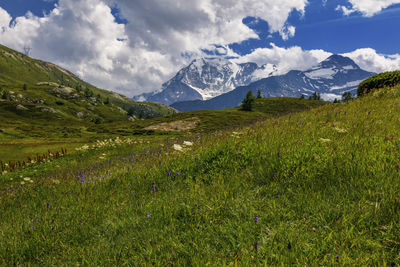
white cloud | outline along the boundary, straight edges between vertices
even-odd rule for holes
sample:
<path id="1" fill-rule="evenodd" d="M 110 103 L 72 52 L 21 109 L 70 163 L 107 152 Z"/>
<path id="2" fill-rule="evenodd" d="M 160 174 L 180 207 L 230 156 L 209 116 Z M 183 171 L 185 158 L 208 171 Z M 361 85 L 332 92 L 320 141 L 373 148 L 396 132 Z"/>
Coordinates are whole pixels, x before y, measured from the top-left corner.
<path id="1" fill-rule="evenodd" d="M 279 47 L 272 43 L 270 48 L 260 48 L 255 50 L 251 53 L 236 60 L 236 61 L 241 62 L 254 62 L 260 65 L 267 64 L 275 64 L 278 69 L 278 74 L 284 74 L 291 70 L 306 70 L 316 65 L 333 54 L 322 50 L 304 50 L 297 46 L 286 48 Z"/>
<path id="2" fill-rule="evenodd" d="M 400 70 L 400 54 L 387 55 L 379 54 L 372 48 L 362 48 L 349 53 L 341 54 L 344 56 L 350 57 L 352 59 L 363 69 L 369 71 L 378 73 L 388 71 Z"/>
<path id="3" fill-rule="evenodd" d="M 281 36 L 283 40 L 287 40 L 292 37 L 294 37 L 296 28 L 293 26 L 286 26 L 284 27 L 279 31 Z"/>
<path id="4" fill-rule="evenodd" d="M 278 2 L 273 0 L 245 0 L 241 1 L 221 0 L 99 0 L 60 0 L 53 11 L 40 18 L 29 13 L 25 16 L 17 18 L 11 27 L 8 26 L 12 18 L 0 6 L 0 39 L 2 44 L 21 51 L 26 44 L 32 47 L 31 56 L 54 62 L 78 74 L 84 79 L 100 87 L 115 90 L 130 96 L 159 89 L 162 83 L 168 79 L 193 57 L 202 56 L 202 50 L 216 44 L 224 46 L 234 42 L 241 42 L 249 38 L 258 38 L 257 34 L 242 23 L 242 19 L 247 16 L 258 17 L 268 22 L 271 32 L 279 32 L 287 39 L 295 34 L 294 26 L 285 27 L 288 16 L 294 9 L 303 14 L 308 0 L 282 0 Z M 116 23 L 109 6 L 116 5 L 120 8 L 120 14 L 130 22 L 126 25 Z M 232 51 L 228 50 L 228 55 L 235 55 Z M 191 56 L 183 58 L 182 53 Z M 117 41 L 123 39 L 127 41 Z"/>
<path id="5" fill-rule="evenodd" d="M 339 5 L 336 9 L 341 11 L 346 15 L 348 15 L 355 12 L 360 12 L 365 16 L 370 17 L 381 11 L 386 8 L 392 5 L 400 3 L 400 0 L 349 0 L 349 1 L 352 6 L 353 7 L 349 8 L 345 6 Z"/>

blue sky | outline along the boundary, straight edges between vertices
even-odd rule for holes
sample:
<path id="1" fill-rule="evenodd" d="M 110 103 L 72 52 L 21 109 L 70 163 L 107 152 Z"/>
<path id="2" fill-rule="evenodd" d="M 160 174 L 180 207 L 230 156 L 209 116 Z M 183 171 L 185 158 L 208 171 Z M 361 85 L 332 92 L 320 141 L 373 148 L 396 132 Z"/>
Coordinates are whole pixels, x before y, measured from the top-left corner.
<path id="1" fill-rule="evenodd" d="M 219 56 L 232 58 L 238 62 L 253 61 L 259 64 L 275 64 L 282 73 L 292 69 L 306 69 L 333 53 L 349 56 L 365 69 L 377 72 L 400 68 L 400 9 L 400 0 L 244 0 L 240 1 L 208 0 L 0 0 L 0 43 L 20 51 L 24 45 L 32 46 L 32 56 L 59 64 L 98 86 L 130 95 L 157 90 L 182 67 L 195 58 Z M 34 15 L 26 16 L 28 11 Z"/>
<path id="2" fill-rule="evenodd" d="M 388 54 L 400 53 L 400 34 L 398 34 L 400 27 L 400 4 L 394 5 L 372 17 L 365 17 L 358 13 L 345 16 L 336 10 L 336 7 L 344 1 L 331 0 L 324 4 L 318 0 L 312 0 L 306 8 L 304 16 L 297 11 L 293 11 L 288 19 L 288 24 L 292 25 L 296 27 L 296 32 L 295 36 L 285 41 L 281 37 L 279 33 L 275 33 L 270 36 L 268 29 L 268 23 L 261 21 L 257 22 L 255 18 L 246 18 L 244 22 L 259 33 L 260 39 L 252 39 L 239 44 L 230 45 L 240 54 L 246 54 L 256 47 L 269 47 L 269 43 L 272 42 L 279 46 L 289 46 L 298 45 L 307 50 L 316 49 L 323 49 L 337 54 L 344 53 L 363 47 L 368 47 L 373 48 L 381 53 Z"/>

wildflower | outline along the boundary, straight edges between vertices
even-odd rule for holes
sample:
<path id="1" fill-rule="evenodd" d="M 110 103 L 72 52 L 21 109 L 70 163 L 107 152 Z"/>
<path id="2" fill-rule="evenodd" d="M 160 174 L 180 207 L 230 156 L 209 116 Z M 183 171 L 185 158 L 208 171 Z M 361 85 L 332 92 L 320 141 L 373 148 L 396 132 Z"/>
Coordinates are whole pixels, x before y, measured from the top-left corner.
<path id="1" fill-rule="evenodd" d="M 168 176 L 171 176 L 172 175 L 172 171 L 171 168 L 168 172 Z"/>
<path id="2" fill-rule="evenodd" d="M 318 140 L 324 143 L 331 142 L 331 141 L 332 140 L 328 139 L 321 138 Z"/>
<path id="3" fill-rule="evenodd" d="M 178 170 L 176 174 L 179 176 L 180 174 L 180 172 Z"/>
<path id="4" fill-rule="evenodd" d="M 22 181 L 21 184 L 22 185 L 24 185 L 26 183 Z"/>
<path id="5" fill-rule="evenodd" d="M 152 188 L 154 194 L 156 191 L 155 183 L 152 183 Z"/>
<path id="6" fill-rule="evenodd" d="M 148 214 L 147 213 L 146 218 L 150 218 L 150 214 Z"/>
<path id="7" fill-rule="evenodd" d="M 26 181 L 30 181 L 31 179 L 28 177 L 26 177 L 22 180 Z"/>
<path id="8" fill-rule="evenodd" d="M 179 144 L 174 144 L 173 146 L 174 150 L 180 151 L 184 151 L 183 150 L 182 146 L 178 145 Z"/>
<path id="9" fill-rule="evenodd" d="M 50 208 L 50 204 L 48 202 L 46 205 L 47 208 Z"/>
<path id="10" fill-rule="evenodd" d="M 183 144 L 187 146 L 193 146 L 193 143 L 188 141 L 184 141 L 184 143 Z"/>
<path id="11" fill-rule="evenodd" d="M 258 218 L 257 214 L 254 218 L 254 222 L 257 223 L 258 223 L 259 218 Z"/>

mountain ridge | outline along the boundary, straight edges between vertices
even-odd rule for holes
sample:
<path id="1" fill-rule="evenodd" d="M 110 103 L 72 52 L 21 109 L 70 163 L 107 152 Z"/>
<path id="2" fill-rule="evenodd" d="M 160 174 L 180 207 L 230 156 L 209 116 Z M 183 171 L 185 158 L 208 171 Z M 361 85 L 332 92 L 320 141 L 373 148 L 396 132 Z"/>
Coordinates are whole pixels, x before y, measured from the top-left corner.
<path id="1" fill-rule="evenodd" d="M 273 75 L 277 70 L 276 65 L 268 64 L 259 66 L 255 63 L 249 62 L 240 64 L 224 59 L 207 59 L 202 58 L 193 60 L 188 66 L 183 68 L 171 79 L 163 84 L 161 90 L 151 93 L 146 93 L 133 97 L 134 101 L 146 100 L 154 102 L 158 102 L 170 105 L 176 102 L 192 100 L 207 100 L 228 92 L 233 91 L 237 86 L 247 85 L 262 77 L 267 77 Z"/>
<path id="2" fill-rule="evenodd" d="M 221 95 L 209 100 L 203 101 L 191 101 L 175 103 L 171 106 L 183 112 L 188 111 L 208 109 L 217 110 L 239 106 L 246 93 L 251 90 L 255 95 L 259 89 L 264 97 L 279 97 L 283 96 L 290 97 L 298 97 L 302 94 L 306 95 L 310 95 L 315 92 L 319 92 L 325 100 L 331 100 L 335 98 L 340 98 L 343 92 L 349 91 L 355 93 L 359 84 L 367 78 L 375 74 L 375 73 L 365 71 L 360 68 L 354 61 L 349 58 L 338 55 L 332 55 L 326 59 L 310 69 L 305 71 L 293 70 L 284 75 L 273 76 L 262 79 L 248 85 L 239 87 L 232 91 Z"/>

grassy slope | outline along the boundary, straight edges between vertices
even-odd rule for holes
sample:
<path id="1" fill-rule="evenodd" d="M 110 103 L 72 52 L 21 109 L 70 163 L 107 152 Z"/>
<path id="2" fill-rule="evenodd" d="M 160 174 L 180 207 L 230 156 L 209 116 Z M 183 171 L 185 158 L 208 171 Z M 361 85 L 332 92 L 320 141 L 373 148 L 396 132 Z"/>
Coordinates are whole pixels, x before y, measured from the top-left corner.
<path id="1" fill-rule="evenodd" d="M 50 150 L 65 148 L 73 152 L 77 146 L 81 146 L 84 142 L 88 143 L 92 141 L 119 136 L 134 136 L 139 137 L 144 134 L 158 136 L 165 138 L 173 136 L 186 136 L 189 134 L 194 134 L 205 133 L 235 127 L 289 112 L 294 112 L 311 108 L 326 104 L 326 102 L 317 101 L 301 100 L 294 98 L 266 98 L 257 100 L 255 105 L 254 112 L 247 112 L 241 111 L 237 108 L 220 111 L 203 111 L 173 114 L 173 115 L 144 120 L 138 120 L 134 122 L 125 122 L 105 123 L 97 125 L 83 125 L 79 122 L 74 121 L 74 118 L 69 119 L 66 126 L 64 118 L 57 119 L 56 115 L 38 112 L 32 112 L 33 108 L 29 111 L 17 111 L 14 105 L 10 105 L 10 111 L 5 111 L 5 106 L 2 106 L 4 118 L 3 123 L 3 133 L 0 132 L 0 160 L 8 162 L 8 161 L 25 160 L 28 156 L 32 157 L 39 153 L 44 153 Z M 176 132 L 148 131 L 145 128 L 152 125 L 171 122 L 193 118 L 198 118 L 200 122 L 196 128 L 190 131 Z M 30 117 L 34 118 L 35 123 L 32 123 L 32 119 L 22 121 L 17 113 L 25 113 L 24 117 Z M 48 119 L 51 115 L 55 117 Z"/>
<path id="2" fill-rule="evenodd" d="M 311 110 L 268 120 L 239 129 L 206 134 L 192 140 L 195 144 L 182 153 L 172 151 L 173 139 L 158 148 L 139 153 L 98 164 L 93 160 L 88 162 L 94 166 L 81 171 L 78 178 L 79 168 L 70 168 L 69 173 L 58 172 L 58 177 L 35 177 L 34 182 L 21 185 L 22 178 L 3 175 L 0 211 L 2 218 L 0 222 L 0 261 L 8 265 L 19 264 L 58 265 L 62 264 L 105 265 L 128 264 L 161 266 L 170 265 L 196 266 L 234 264 L 253 266 L 257 264 L 274 265 L 313 265 L 386 266 L 392 263 L 399 264 L 400 243 L 398 222 L 400 207 L 400 182 L 399 178 L 400 86 L 344 104 L 330 104 Z M 65 168 L 72 161 L 80 159 L 68 156 L 53 163 Z M 124 146 L 120 153 L 128 152 L 129 146 Z M 79 157 L 101 152 L 89 151 Z"/>
<path id="3" fill-rule="evenodd" d="M 153 103 L 137 103 L 128 98 L 121 95 L 97 88 L 81 80 L 73 74 L 51 63 L 46 62 L 28 57 L 11 49 L 0 45 L 0 88 L 8 92 L 13 91 L 15 92 L 14 96 L 18 99 L 20 104 L 26 104 L 25 98 L 36 100 L 45 100 L 45 104 L 39 105 L 49 107 L 60 111 L 59 115 L 66 119 L 70 119 L 77 120 L 76 113 L 84 110 L 87 112 L 86 121 L 95 118 L 102 118 L 103 121 L 127 121 L 127 115 L 117 111 L 116 107 L 120 107 L 126 110 L 133 108 L 136 116 L 149 117 L 153 117 L 163 115 L 168 115 L 174 112 L 173 109 L 164 105 Z M 51 91 L 58 86 L 46 84 L 38 85 L 44 82 L 55 83 L 75 89 L 78 86 L 85 89 L 86 87 L 92 91 L 95 97 L 99 94 L 100 100 L 84 98 L 84 91 L 79 93 L 75 90 L 70 95 L 56 94 Z M 72 94 L 77 94 L 82 96 L 76 99 L 69 99 Z M 103 105 L 103 102 L 108 98 L 113 105 Z M 57 105 L 55 101 L 61 101 L 66 104 L 62 106 Z M 29 88 L 26 91 L 22 90 L 24 83 Z M 15 95 L 22 94 L 24 98 L 20 99 Z M 12 101 L 13 104 L 17 105 L 18 101 Z M 5 104 L 0 101 L 0 108 Z M 93 110 L 87 110 L 88 105 Z"/>

